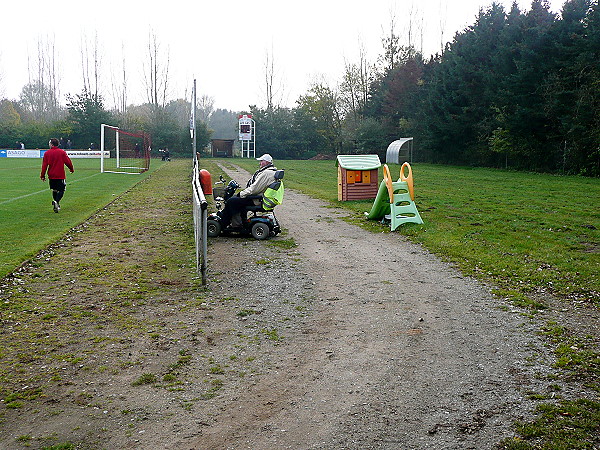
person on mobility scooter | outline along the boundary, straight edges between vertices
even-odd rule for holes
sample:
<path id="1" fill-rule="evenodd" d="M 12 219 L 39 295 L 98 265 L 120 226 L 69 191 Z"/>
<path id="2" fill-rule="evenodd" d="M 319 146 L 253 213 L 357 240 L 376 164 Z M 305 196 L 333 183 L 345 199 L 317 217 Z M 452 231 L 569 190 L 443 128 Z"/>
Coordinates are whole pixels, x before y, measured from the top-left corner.
<path id="1" fill-rule="evenodd" d="M 231 180 L 225 189 L 224 197 L 225 205 L 223 209 L 210 215 L 207 222 L 208 230 L 208 236 L 213 237 L 231 232 L 238 232 L 252 235 L 257 239 L 264 239 L 277 234 L 281 231 L 279 224 L 272 211 L 275 206 L 281 202 L 283 194 L 283 185 L 281 181 L 284 171 L 276 168 L 273 164 L 273 160 L 270 154 L 265 154 L 258 158 L 260 167 L 249 180 L 245 189 L 235 195 L 234 194 L 238 186 L 235 181 Z M 220 209 L 221 203 L 217 201 L 217 208 Z M 248 212 L 253 212 L 252 216 L 248 217 Z"/>

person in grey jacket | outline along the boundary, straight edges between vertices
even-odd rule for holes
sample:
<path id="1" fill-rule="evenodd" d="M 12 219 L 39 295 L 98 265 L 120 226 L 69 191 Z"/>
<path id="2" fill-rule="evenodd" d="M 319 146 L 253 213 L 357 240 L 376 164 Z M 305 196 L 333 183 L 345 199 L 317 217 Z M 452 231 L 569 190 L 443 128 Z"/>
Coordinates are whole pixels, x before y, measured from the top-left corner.
<path id="1" fill-rule="evenodd" d="M 270 184 L 275 181 L 275 174 L 276 168 L 273 164 L 273 160 L 270 154 L 264 154 L 258 158 L 260 167 L 253 175 L 248 182 L 246 188 L 242 190 L 239 194 L 228 199 L 223 210 L 218 213 L 221 219 L 221 226 L 225 229 L 231 222 L 232 217 L 239 213 L 247 206 L 258 205 L 261 201 L 247 197 L 251 196 L 262 195 Z"/>

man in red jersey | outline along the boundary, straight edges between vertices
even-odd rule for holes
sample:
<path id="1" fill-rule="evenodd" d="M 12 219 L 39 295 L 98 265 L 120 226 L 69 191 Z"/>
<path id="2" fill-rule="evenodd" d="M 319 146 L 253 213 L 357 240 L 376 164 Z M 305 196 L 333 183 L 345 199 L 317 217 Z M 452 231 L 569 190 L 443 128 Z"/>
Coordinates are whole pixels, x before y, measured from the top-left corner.
<path id="1" fill-rule="evenodd" d="M 68 166 L 70 173 L 74 172 L 73 164 L 65 151 L 59 148 L 59 140 L 53 137 L 49 142 L 50 149 L 45 152 L 43 156 L 43 160 L 40 178 L 45 182 L 46 174 L 46 169 L 48 176 L 50 189 L 52 190 L 53 201 L 52 202 L 54 212 L 58 213 L 60 210 L 60 205 L 59 203 L 63 196 L 66 188 L 66 178 L 64 166 Z"/>

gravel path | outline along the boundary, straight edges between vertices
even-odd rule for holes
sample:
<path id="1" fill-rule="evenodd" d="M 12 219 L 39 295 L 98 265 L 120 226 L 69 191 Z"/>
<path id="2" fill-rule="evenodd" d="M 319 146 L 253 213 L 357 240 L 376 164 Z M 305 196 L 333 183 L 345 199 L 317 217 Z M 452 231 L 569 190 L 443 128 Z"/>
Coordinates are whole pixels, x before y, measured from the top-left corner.
<path id="1" fill-rule="evenodd" d="M 288 235 L 277 239 L 293 238 L 298 246 L 287 258 L 280 259 L 268 273 L 252 269 L 256 243 L 242 246 L 237 238 L 217 238 L 209 250 L 231 276 L 210 285 L 217 292 L 238 296 L 252 303 L 264 302 L 275 304 L 286 299 L 308 299 L 309 317 L 285 333 L 279 356 L 275 357 L 275 369 L 262 377 L 227 408 L 190 448 L 431 448 L 442 449 L 489 448 L 511 434 L 512 421 L 527 415 L 531 406 L 524 393 L 544 389 L 536 375 L 548 369 L 536 361 L 541 346 L 526 321 L 518 312 L 505 309 L 482 285 L 395 233 L 372 234 L 342 220 L 343 212 L 290 190 L 276 213 Z M 228 171 L 228 175 L 240 180 L 248 179 L 248 173 Z"/>

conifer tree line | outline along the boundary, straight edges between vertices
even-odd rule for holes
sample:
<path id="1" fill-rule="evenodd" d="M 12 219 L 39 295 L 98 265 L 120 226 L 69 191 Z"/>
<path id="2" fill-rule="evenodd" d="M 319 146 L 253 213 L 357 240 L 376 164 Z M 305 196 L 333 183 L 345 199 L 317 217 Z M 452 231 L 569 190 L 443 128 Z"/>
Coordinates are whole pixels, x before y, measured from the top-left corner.
<path id="1" fill-rule="evenodd" d="M 436 162 L 514 167 L 518 169 L 539 170 L 600 176 L 600 9 L 597 1 L 573 0 L 564 4 L 560 19 L 550 13 L 542 1 L 534 1 L 530 11 L 523 13 L 515 6 L 507 13 L 497 4 L 480 14 L 474 25 L 456 37 L 441 57 L 421 66 L 423 84 L 415 89 L 416 114 L 406 114 L 414 132 L 422 138 L 425 159 Z M 386 87 L 384 82 L 381 86 L 381 101 L 374 109 L 383 108 L 393 87 Z"/>
<path id="2" fill-rule="evenodd" d="M 456 34 L 440 53 L 427 58 L 410 43 L 404 46 L 393 28 L 382 40 L 382 51 L 375 62 L 370 62 L 362 48 L 357 61 L 345 61 L 343 78 L 334 87 L 318 80 L 290 107 L 278 106 L 274 61 L 269 59 L 265 65 L 266 106 L 250 106 L 248 111 L 213 110 L 214 99 L 205 95 L 199 98 L 197 108 L 198 147 L 208 145 L 211 138 L 237 138 L 237 113 L 251 113 L 256 123 L 256 151 L 271 153 L 276 159 L 309 158 L 320 154 L 377 153 L 384 159 L 387 146 L 394 140 L 404 137 L 414 137 L 414 161 L 600 176 L 600 0 L 567 0 L 559 14 L 552 13 L 546 0 L 533 0 L 529 9 L 523 12 L 515 3 L 508 11 L 498 3 L 482 9 L 471 26 Z M 121 77 L 112 81 L 115 108 L 105 107 L 107 95 L 102 95 L 97 84 L 99 61 L 96 42 L 90 42 L 91 51 L 85 53 L 84 87 L 81 93 L 67 96 L 66 109 L 56 102 L 59 86 L 55 77 L 31 77 L 18 100 L 0 99 L 0 147 L 11 147 L 15 142 L 25 140 L 28 148 L 45 147 L 49 136 L 71 138 L 77 148 L 84 148 L 98 139 L 99 123 L 110 123 L 132 130 L 151 132 L 154 148 L 169 147 L 173 156 L 190 154 L 189 121 L 190 102 L 184 98 L 169 100 L 169 60 L 155 35 L 151 35 L 148 44 L 148 69 L 145 73 L 145 86 L 149 96 L 146 104 L 127 106 L 127 76 L 124 60 Z M 53 47 L 48 42 L 40 43 L 39 74 L 51 74 Z"/>
<path id="3" fill-rule="evenodd" d="M 529 11 L 521 11 L 515 3 L 508 12 L 498 3 L 481 10 L 474 24 L 456 35 L 441 53 L 427 60 L 411 46 L 399 46 L 392 33 L 383 43 L 384 51 L 377 66 L 370 67 L 361 63 L 347 65 L 344 79 L 335 91 L 318 84 L 299 99 L 295 109 L 264 110 L 255 107 L 253 113 L 263 131 L 257 134 L 257 146 L 279 157 L 298 157 L 308 153 L 376 153 L 384 157 L 388 143 L 403 137 L 413 137 L 416 161 L 450 164 L 494 167 L 600 176 L 600 10 L 597 0 L 569 0 L 558 15 L 553 14 L 544 0 L 534 0 Z"/>

